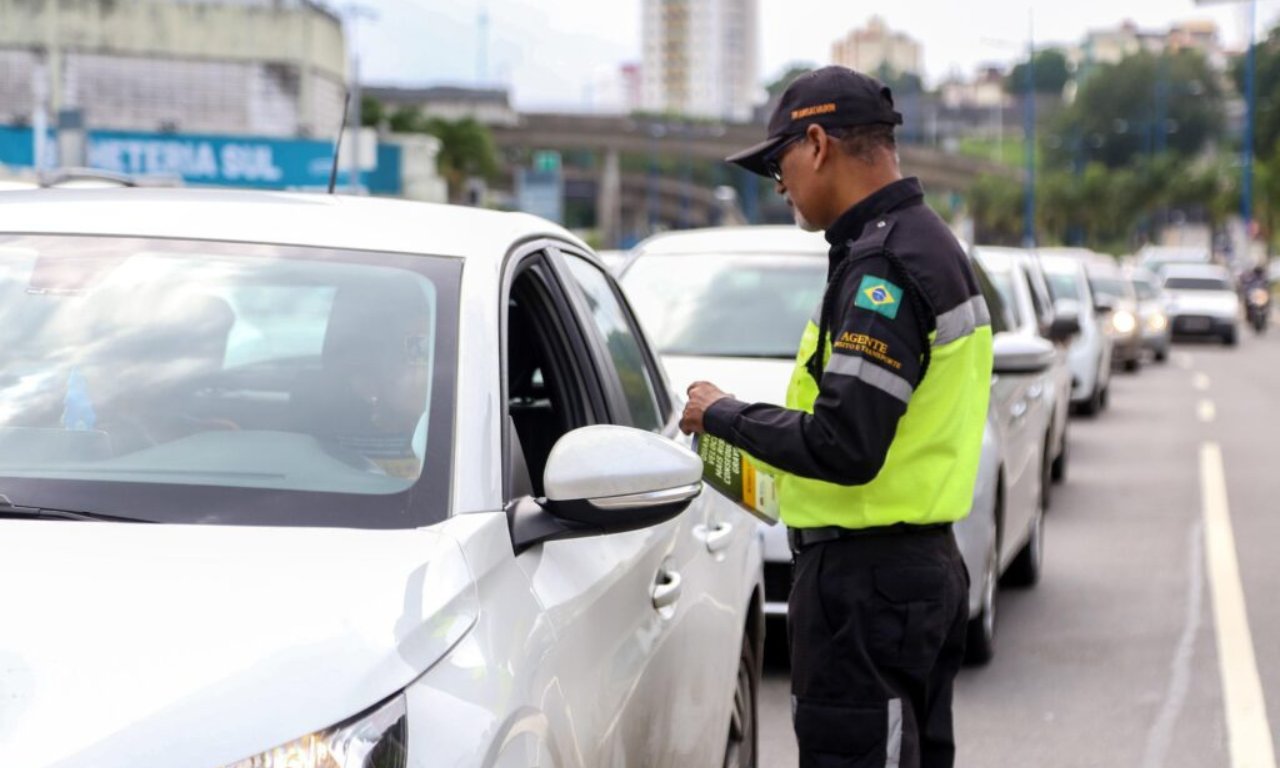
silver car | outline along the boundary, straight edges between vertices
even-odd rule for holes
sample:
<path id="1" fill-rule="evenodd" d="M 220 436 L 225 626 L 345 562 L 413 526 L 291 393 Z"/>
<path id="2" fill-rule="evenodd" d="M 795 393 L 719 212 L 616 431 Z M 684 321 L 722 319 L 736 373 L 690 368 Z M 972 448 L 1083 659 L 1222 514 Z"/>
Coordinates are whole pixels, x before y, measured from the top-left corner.
<path id="1" fill-rule="evenodd" d="M 483 767 L 756 766 L 756 703 L 764 628 L 761 553 L 754 517 L 700 483 L 703 465 L 677 428 L 679 405 L 617 285 L 585 244 L 562 228 L 532 216 L 373 198 L 250 192 L 139 189 L 6 193 L 0 243 L 0 584 L 0 617 L 0 688 L 6 726 L 0 734 L 0 766 L 79 768 L 320 764 Z"/>
<path id="2" fill-rule="evenodd" d="M 1142 332 L 1142 342 L 1145 349 L 1151 353 L 1156 362 L 1166 362 L 1171 344 L 1171 329 L 1167 312 L 1168 300 L 1163 290 L 1159 277 L 1150 271 L 1140 267 L 1132 267 L 1126 273 L 1131 283 L 1138 302 L 1138 317 Z"/>
<path id="3" fill-rule="evenodd" d="M 1121 366 L 1130 373 L 1140 370 L 1143 350 L 1143 331 L 1140 319 L 1137 294 L 1128 278 L 1119 266 L 1109 257 L 1085 261 L 1090 287 L 1094 296 L 1094 304 L 1100 315 L 1105 333 L 1113 340 L 1113 364 Z"/>
<path id="4" fill-rule="evenodd" d="M 1021 249 L 975 246 L 973 256 L 983 267 L 1010 313 L 1013 324 L 1009 332 L 1032 337 L 1045 338 L 1054 343 L 1055 355 L 1048 374 L 1054 386 L 1043 396 L 1048 400 L 1051 417 L 1050 442 L 1045 448 L 1047 457 L 1045 465 L 1055 482 L 1065 479 L 1069 457 L 1068 430 L 1072 375 L 1067 362 L 1067 346 L 1079 330 L 1079 316 L 1065 305 L 1057 309 L 1053 306 L 1034 252 Z M 1049 500 L 1046 488 L 1046 506 Z"/>
<path id="5" fill-rule="evenodd" d="M 824 237 L 786 226 L 716 228 L 667 233 L 640 242 L 620 279 L 677 390 L 700 378 L 712 381 L 744 401 L 783 403 L 801 334 L 823 293 L 828 265 L 828 245 Z M 1050 421 L 1052 346 L 1041 338 L 1022 340 L 1007 332 L 1000 334 L 998 362 L 1005 365 L 994 382 L 972 514 L 956 525 L 956 535 L 971 575 L 969 657 L 979 662 L 990 658 L 994 648 L 996 587 L 1001 572 L 1013 567 L 1015 580 L 1034 583 L 1040 564 L 1044 456 Z M 783 526 L 763 527 L 767 615 L 785 617 L 791 580 L 791 556 Z"/>
<path id="6" fill-rule="evenodd" d="M 1078 316 L 1080 331 L 1071 341 L 1068 348 L 1068 365 L 1072 374 L 1071 404 L 1080 414 L 1095 415 L 1108 405 L 1113 342 L 1105 332 L 1101 319 L 1092 311 L 1095 302 L 1082 259 L 1073 255 L 1058 255 L 1049 250 L 1041 250 L 1038 259 L 1048 283 L 1055 305 Z"/>

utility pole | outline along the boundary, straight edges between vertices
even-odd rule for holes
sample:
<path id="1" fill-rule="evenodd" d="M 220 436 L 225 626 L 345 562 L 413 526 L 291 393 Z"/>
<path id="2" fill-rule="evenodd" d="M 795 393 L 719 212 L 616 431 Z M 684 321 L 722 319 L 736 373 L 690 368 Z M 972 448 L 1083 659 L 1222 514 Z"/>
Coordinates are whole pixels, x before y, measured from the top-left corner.
<path id="1" fill-rule="evenodd" d="M 351 2 L 344 7 L 343 12 L 350 27 L 351 111 L 351 144 L 348 186 L 352 193 L 359 193 L 361 186 L 362 162 L 362 144 L 360 140 L 362 125 L 362 98 L 360 82 L 360 59 L 357 38 L 358 23 L 360 18 L 376 19 L 378 14 L 369 6 Z"/>
<path id="2" fill-rule="evenodd" d="M 1247 21 L 1248 43 L 1244 76 L 1245 84 L 1246 116 L 1243 131 L 1241 154 L 1242 175 L 1240 213 L 1247 239 L 1251 241 L 1252 237 L 1253 179 L 1253 158 L 1254 126 L 1256 118 L 1256 98 L 1255 81 L 1256 59 L 1256 12 L 1257 0 L 1195 0 L 1197 5 L 1220 4 L 1230 2 L 1245 2 L 1249 5 L 1246 10 Z"/>
<path id="3" fill-rule="evenodd" d="M 1025 81 L 1024 128 L 1025 142 L 1026 178 L 1024 193 L 1024 231 L 1023 246 L 1027 248 L 1036 247 L 1035 202 L 1035 116 L 1034 31 L 1032 10 L 1029 11 L 1028 58 Z"/>

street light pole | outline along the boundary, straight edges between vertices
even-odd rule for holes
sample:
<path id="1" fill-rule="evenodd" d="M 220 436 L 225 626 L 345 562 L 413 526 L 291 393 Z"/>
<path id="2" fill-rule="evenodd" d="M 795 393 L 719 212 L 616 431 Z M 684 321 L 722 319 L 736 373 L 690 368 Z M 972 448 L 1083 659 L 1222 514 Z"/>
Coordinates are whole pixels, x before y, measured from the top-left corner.
<path id="1" fill-rule="evenodd" d="M 1028 54 L 1025 82 L 1024 125 L 1025 143 L 1026 177 L 1024 192 L 1024 228 L 1023 247 L 1032 248 L 1036 246 L 1035 220 L 1035 125 L 1034 34 L 1033 21 L 1029 21 Z"/>

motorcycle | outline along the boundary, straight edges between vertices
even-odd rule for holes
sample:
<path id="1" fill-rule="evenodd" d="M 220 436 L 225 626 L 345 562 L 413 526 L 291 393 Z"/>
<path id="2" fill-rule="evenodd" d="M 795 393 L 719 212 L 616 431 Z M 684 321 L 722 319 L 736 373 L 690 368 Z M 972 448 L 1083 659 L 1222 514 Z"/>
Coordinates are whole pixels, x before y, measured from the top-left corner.
<path id="1" fill-rule="evenodd" d="M 1255 332 L 1260 334 L 1266 331 L 1265 330 L 1270 312 L 1270 294 L 1266 289 L 1259 287 L 1254 287 L 1248 290 L 1246 298 L 1247 316 L 1249 322 Z"/>

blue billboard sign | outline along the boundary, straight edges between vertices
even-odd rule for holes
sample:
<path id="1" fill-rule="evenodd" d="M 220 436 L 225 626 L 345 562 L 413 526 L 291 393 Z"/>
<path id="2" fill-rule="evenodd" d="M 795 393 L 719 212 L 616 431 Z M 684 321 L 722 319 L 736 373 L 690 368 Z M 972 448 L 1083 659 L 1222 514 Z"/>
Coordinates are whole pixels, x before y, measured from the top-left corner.
<path id="1" fill-rule="evenodd" d="M 113 131 L 89 131 L 86 135 L 86 164 L 92 168 L 132 175 L 178 177 L 188 184 L 275 189 L 322 189 L 327 187 L 333 162 L 334 145 L 329 141 L 212 135 L 166 134 Z M 400 192 L 400 152 L 397 146 L 378 146 L 378 169 L 362 174 L 361 182 L 373 192 L 395 195 Z M 32 133 L 30 128 L 0 128 L 0 163 L 30 167 L 32 163 Z M 348 178 L 346 169 L 339 168 L 338 184 L 345 187 Z"/>

